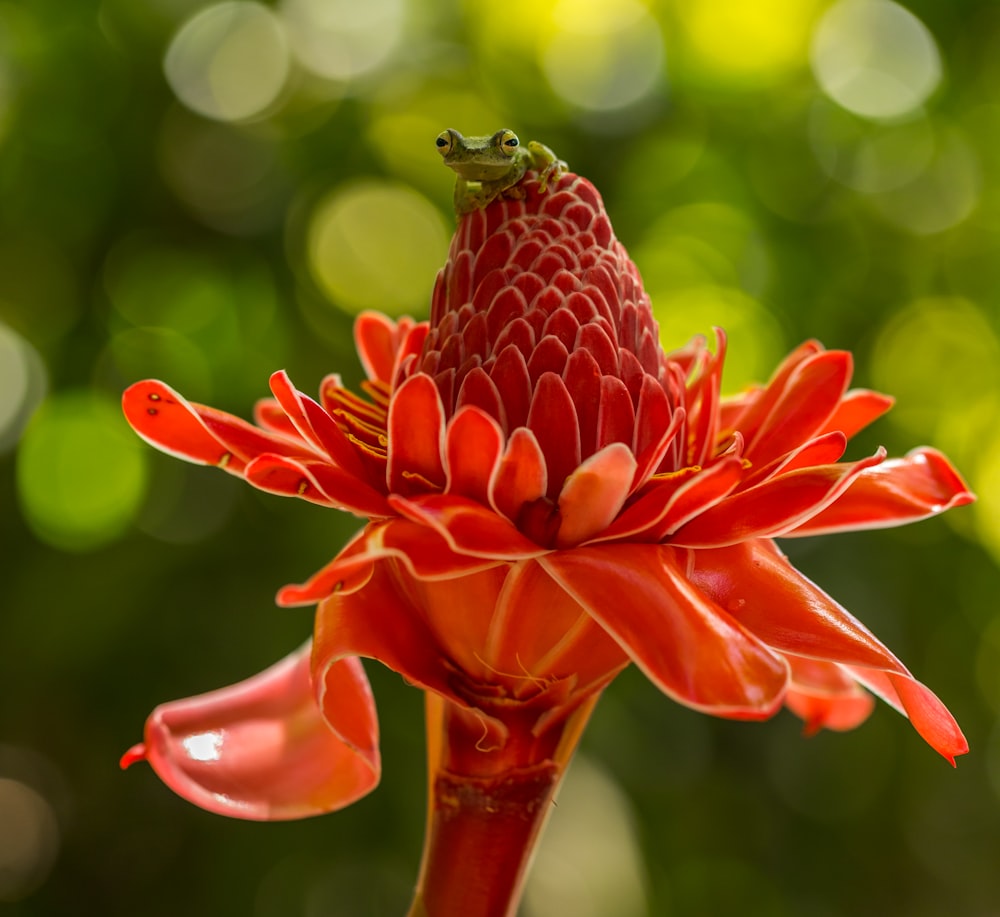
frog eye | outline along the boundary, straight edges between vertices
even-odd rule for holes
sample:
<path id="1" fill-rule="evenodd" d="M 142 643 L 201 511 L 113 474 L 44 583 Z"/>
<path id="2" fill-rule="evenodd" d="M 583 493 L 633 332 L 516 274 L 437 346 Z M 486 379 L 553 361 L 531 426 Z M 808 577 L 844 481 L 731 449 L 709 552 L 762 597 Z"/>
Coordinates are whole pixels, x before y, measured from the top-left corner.
<path id="1" fill-rule="evenodd" d="M 519 145 L 519 140 L 517 136 L 513 131 L 504 129 L 498 133 L 498 145 L 505 155 L 512 156 L 514 155 Z"/>
<path id="2" fill-rule="evenodd" d="M 440 133 L 435 141 L 438 151 L 444 156 L 451 152 L 454 145 L 454 131 L 448 129 Z"/>

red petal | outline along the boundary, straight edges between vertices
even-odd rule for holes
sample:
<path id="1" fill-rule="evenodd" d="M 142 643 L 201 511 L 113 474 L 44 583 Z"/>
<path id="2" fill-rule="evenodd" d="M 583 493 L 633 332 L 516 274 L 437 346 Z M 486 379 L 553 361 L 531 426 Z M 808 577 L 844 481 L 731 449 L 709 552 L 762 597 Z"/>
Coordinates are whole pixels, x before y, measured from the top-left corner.
<path id="1" fill-rule="evenodd" d="M 586 690 L 617 672 L 628 663 L 628 658 L 620 647 L 581 605 L 553 580 L 535 559 L 512 564 L 503 585 L 482 651 L 482 657 L 494 671 L 507 674 L 513 681 L 524 680 L 527 686 L 537 692 L 538 683 L 561 678 L 574 678 L 576 690 Z"/>
<path id="2" fill-rule="evenodd" d="M 504 401 L 494 381 L 481 366 L 476 366 L 462 379 L 456 401 L 456 413 L 463 407 L 470 406 L 478 408 L 494 420 L 500 429 L 509 429 Z"/>
<path id="3" fill-rule="evenodd" d="M 336 592 L 350 592 L 359 589 L 367 582 L 375 562 L 385 559 L 396 559 L 403 563 L 415 577 L 430 580 L 452 578 L 497 566 L 499 562 L 493 559 L 453 553 L 442 535 L 424 525 L 404 519 L 394 519 L 370 525 L 344 548 L 336 558 L 315 574 L 304 585 L 288 585 L 278 592 L 277 601 L 279 605 L 288 606 L 313 604 Z"/>
<path id="4" fill-rule="evenodd" d="M 490 371 L 490 378 L 497 390 L 504 408 L 508 432 L 515 431 L 526 423 L 531 397 L 531 384 L 525 359 L 518 347 L 510 343 L 499 353 Z"/>
<path id="5" fill-rule="evenodd" d="M 279 435 L 267 433 L 234 416 L 189 402 L 163 382 L 148 380 L 131 385 L 123 394 L 123 408 L 127 421 L 143 439 L 164 452 L 195 463 L 217 465 L 234 474 L 241 474 L 247 462 L 258 455 L 272 453 L 303 457 L 316 457 L 315 453 L 304 444 Z"/>
<path id="6" fill-rule="evenodd" d="M 767 465 L 757 468 L 741 482 L 739 490 L 744 490 L 784 473 L 802 468 L 835 463 L 841 458 L 846 448 L 847 440 L 843 432 L 835 431 L 814 438 L 787 452 Z"/>
<path id="7" fill-rule="evenodd" d="M 737 546 L 693 552 L 695 566 L 690 575 L 700 588 L 767 644 L 784 653 L 846 665 L 853 676 L 910 717 L 914 726 L 924 739 L 949 760 L 968 749 L 951 714 L 929 690 L 914 680 L 903 664 L 860 623 L 817 586 L 795 570 L 772 542 L 759 540 Z"/>
<path id="8" fill-rule="evenodd" d="M 966 754 L 969 749 L 968 743 L 954 718 L 940 700 L 927 687 L 908 676 L 901 676 L 875 670 L 852 667 L 850 672 L 863 684 L 909 718 L 917 732 L 934 748 L 955 767 L 955 756 Z"/>
<path id="9" fill-rule="evenodd" d="M 613 376 L 602 376 L 600 383 L 600 399 L 597 416 L 597 449 L 601 449 L 613 442 L 632 443 L 634 434 L 635 420 L 632 399 L 623 381 Z"/>
<path id="10" fill-rule="evenodd" d="M 672 412 L 663 388 L 648 375 L 643 377 L 635 423 L 633 449 L 637 459 L 637 468 L 632 490 L 640 488 L 659 467 L 685 420 L 685 413 L 682 408 Z"/>
<path id="11" fill-rule="evenodd" d="M 255 403 L 253 411 L 253 420 L 256 425 L 271 432 L 278 433 L 291 438 L 296 438 L 298 434 L 294 425 L 279 404 L 274 398 L 262 398 Z"/>
<path id="12" fill-rule="evenodd" d="M 356 348 L 369 379 L 389 383 L 393 381 L 395 366 L 404 351 L 413 351 L 414 342 L 411 338 L 411 333 L 419 330 L 426 335 L 427 323 L 415 324 L 411 318 L 402 318 L 398 324 L 382 314 L 371 310 L 360 314 L 354 323 L 354 335 Z"/>
<path id="13" fill-rule="evenodd" d="M 975 498 L 949 460 L 938 451 L 926 447 L 911 451 L 903 458 L 890 460 L 862 472 L 839 498 L 828 507 L 792 529 L 782 533 L 782 537 L 822 534 L 839 531 L 878 528 L 900 525 L 938 514 L 950 508 L 971 503 Z"/>
<path id="14" fill-rule="evenodd" d="M 845 731 L 855 728 L 865 721 L 873 710 L 875 701 L 872 695 L 860 688 L 857 682 L 841 667 L 835 664 L 789 656 L 787 660 L 791 665 L 792 681 L 785 697 L 785 705 L 805 722 L 805 734 L 812 735 L 824 728 L 839 731 Z"/>
<path id="15" fill-rule="evenodd" d="M 378 783 L 380 772 L 376 712 L 367 679 L 358 659 L 343 659 L 328 671 L 318 691 L 325 711 L 321 714 L 311 677 L 309 645 L 256 676 L 230 687 L 156 707 L 147 722 L 144 747 L 131 750 L 122 763 L 130 764 L 142 754 L 169 788 L 191 802 L 215 813 L 255 820 L 282 820 L 321 814 L 339 809 L 366 795 Z"/>
<path id="16" fill-rule="evenodd" d="M 527 538 L 504 517 L 487 507 L 469 499 L 448 495 L 429 495 L 407 499 L 391 495 L 388 502 L 400 515 L 430 528 L 442 536 L 455 553 L 502 561 L 537 556 L 546 550 Z"/>
<path id="17" fill-rule="evenodd" d="M 357 451 L 329 414 L 316 402 L 295 389 L 286 373 L 279 370 L 271 376 L 270 387 L 278 402 L 294 426 L 299 436 L 314 446 L 318 451 L 327 453 L 333 463 L 353 477 L 364 478 L 364 468 Z"/>
<path id="18" fill-rule="evenodd" d="M 673 544 L 688 547 L 713 547 L 738 543 L 752 538 L 773 536 L 792 530 L 836 500 L 864 470 L 883 461 L 885 453 L 881 449 L 875 456 L 857 462 L 827 465 L 797 470 L 772 479 L 745 491 L 736 493 L 696 517 L 670 537 Z"/>
<path id="19" fill-rule="evenodd" d="M 768 645 L 784 653 L 845 664 L 887 669 L 906 675 L 907 670 L 873 634 L 828 595 L 793 567 L 773 542 L 767 539 L 756 539 L 738 545 L 692 552 L 694 566 L 690 575 L 698 587 Z"/>
<path id="20" fill-rule="evenodd" d="M 546 460 L 548 485 L 547 496 L 555 500 L 564 480 L 581 462 L 579 428 L 575 408 L 563 380 L 557 374 L 546 372 L 538 379 L 532 399 L 527 422 L 537 441 Z"/>
<path id="21" fill-rule="evenodd" d="M 467 497 L 483 504 L 488 502 L 491 477 L 496 469 L 503 446 L 503 435 L 496 421 L 477 407 L 460 408 L 448 424 L 446 436 L 446 493 Z"/>
<path id="22" fill-rule="evenodd" d="M 767 386 L 761 389 L 756 389 L 744 396 L 739 396 L 735 399 L 727 399 L 724 412 L 734 428 L 740 430 L 748 441 L 753 437 L 772 411 L 788 384 L 791 376 L 802 363 L 815 355 L 823 352 L 823 346 L 816 341 L 811 340 L 803 343 L 788 355 L 776 370 Z M 737 404 L 742 405 L 742 410 L 734 413 L 731 409 Z"/>
<path id="23" fill-rule="evenodd" d="M 706 465 L 714 454 L 719 437 L 721 375 L 727 346 L 727 337 L 722 329 L 714 328 L 718 350 L 714 356 L 707 348 L 704 338 L 697 338 L 691 342 L 694 347 L 691 354 L 693 378 L 689 384 L 685 402 L 687 413 L 687 432 L 682 447 L 686 465 Z M 686 372 L 679 379 L 682 385 Z"/>
<path id="24" fill-rule="evenodd" d="M 746 719 L 760 719 L 770 717 L 781 704 L 788 675 L 786 663 L 689 582 L 678 565 L 675 552 L 668 547 L 629 544 L 579 548 L 547 555 L 538 562 L 603 626 L 659 688 L 683 705 L 715 715 Z"/>
<path id="25" fill-rule="evenodd" d="M 314 677 L 346 658 L 361 656 L 376 659 L 414 684 L 465 705 L 469 702 L 457 696 L 454 689 L 456 659 L 453 649 L 466 656 L 465 662 L 485 678 L 488 673 L 475 658 L 475 645 L 464 646 L 452 634 L 436 632 L 429 620 L 427 603 L 421 600 L 420 592 L 428 585 L 415 581 L 402 581 L 392 561 L 376 563 L 372 578 L 357 592 L 333 594 L 321 604 L 317 612 L 313 656 Z M 461 615 L 469 610 L 465 604 L 451 602 L 455 615 L 452 624 L 462 628 L 475 627 L 481 631 L 485 622 L 471 621 Z M 466 577 L 451 581 L 451 588 L 476 593 Z M 503 579 L 504 570 L 496 574 L 484 573 L 491 581 Z M 493 604 L 479 612 L 486 616 L 492 613 Z"/>
<path id="26" fill-rule="evenodd" d="M 752 438 L 743 431 L 747 439 L 746 457 L 758 465 L 764 465 L 812 438 L 834 414 L 845 392 L 852 373 L 852 356 L 846 351 L 824 351 L 804 360 L 790 375 L 785 386 Z"/>
<path id="27" fill-rule="evenodd" d="M 581 455 L 589 455 L 597 450 L 597 428 L 602 374 L 597 362 L 589 351 L 578 347 L 569 357 L 563 377 L 566 386 L 574 405 L 579 431 Z M 592 328 L 606 340 L 608 340 L 603 329 L 593 325 L 585 325 L 580 334 L 588 328 Z M 617 363 L 617 358 L 615 354 L 615 368 Z"/>
<path id="28" fill-rule="evenodd" d="M 246 479 L 261 490 L 285 496 L 297 496 L 315 503 L 345 509 L 365 518 L 389 516 L 391 512 L 385 497 L 366 483 L 334 466 L 323 462 L 306 462 L 275 455 L 264 455 L 253 460 L 245 469 Z"/>
<path id="29" fill-rule="evenodd" d="M 534 434 L 528 428 L 520 427 L 509 437 L 504 454 L 497 469 L 491 490 L 491 504 L 497 511 L 513 522 L 517 521 L 524 506 L 545 495 L 547 488 L 547 471 L 544 456 Z"/>
<path id="30" fill-rule="evenodd" d="M 644 494 L 628 507 L 597 541 L 639 536 L 645 541 L 660 541 L 692 517 L 721 501 L 738 485 L 743 473 L 740 459 L 728 456 L 707 469 L 690 468 L 650 481 Z"/>
<path id="31" fill-rule="evenodd" d="M 840 431 L 849 439 L 891 408 L 895 402 L 892 397 L 873 391 L 862 389 L 847 391 L 833 414 L 820 432 Z"/>
<path id="32" fill-rule="evenodd" d="M 409 377 L 394 393 L 390 405 L 388 419 L 389 456 L 387 473 L 389 489 L 394 493 L 408 494 L 414 491 L 411 481 L 415 475 L 432 485 L 444 486 L 442 455 L 444 435 L 444 410 L 435 382 L 423 373 Z"/>

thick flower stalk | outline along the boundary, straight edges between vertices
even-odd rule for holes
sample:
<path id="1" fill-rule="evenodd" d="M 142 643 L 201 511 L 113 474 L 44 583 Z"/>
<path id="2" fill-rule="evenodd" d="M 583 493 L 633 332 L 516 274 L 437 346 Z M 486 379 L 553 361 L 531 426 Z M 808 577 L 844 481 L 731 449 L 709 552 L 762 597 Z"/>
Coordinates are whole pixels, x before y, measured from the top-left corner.
<path id="1" fill-rule="evenodd" d="M 329 375 L 315 401 L 295 389 L 283 371 L 270 379 L 274 398 L 258 404 L 255 425 L 187 401 L 160 381 L 138 382 L 123 397 L 128 421 L 151 444 L 194 462 L 216 465 L 262 489 L 353 512 L 368 521 L 354 540 L 306 583 L 281 589 L 280 605 L 318 605 L 313 644 L 243 685 L 157 708 L 127 762 L 145 757 L 172 788 L 206 809 L 252 819 L 289 818 L 334 810 L 371 790 L 379 776 L 376 713 L 358 657 L 376 658 L 426 692 L 430 791 L 427 845 L 413 911 L 435 917 L 514 914 L 528 856 L 577 739 L 600 692 L 631 662 L 677 702 L 715 716 L 764 720 L 785 705 L 805 720 L 807 730 L 852 728 L 868 717 L 876 694 L 905 715 L 929 744 L 951 762 L 968 747 L 950 712 L 861 623 L 789 564 L 774 539 L 907 523 L 971 501 L 972 495 L 945 456 L 926 447 L 892 460 L 881 450 L 861 460 L 841 461 L 849 438 L 891 407 L 888 396 L 850 388 L 851 356 L 808 341 L 789 355 L 767 384 L 729 400 L 719 397 L 726 337 L 665 353 L 638 272 L 615 237 L 597 191 L 584 178 L 565 173 L 542 194 L 531 172 L 517 191 L 463 217 L 435 287 L 428 323 L 362 314 L 354 330 L 368 380 L 357 394 Z"/>

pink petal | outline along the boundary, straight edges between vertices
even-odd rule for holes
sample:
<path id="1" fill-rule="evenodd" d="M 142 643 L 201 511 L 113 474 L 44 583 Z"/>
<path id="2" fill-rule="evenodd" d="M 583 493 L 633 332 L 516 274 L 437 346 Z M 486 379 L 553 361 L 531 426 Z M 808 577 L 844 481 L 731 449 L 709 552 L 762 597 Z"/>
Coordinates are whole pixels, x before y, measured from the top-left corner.
<path id="1" fill-rule="evenodd" d="M 145 743 L 132 749 L 123 757 L 123 767 L 144 757 L 168 786 L 185 799 L 209 811 L 252 820 L 284 820 L 327 813 L 348 805 L 373 790 L 380 777 L 377 722 L 374 703 L 363 668 L 357 659 L 343 659 L 328 670 L 316 693 L 310 674 L 310 648 L 308 644 L 269 669 L 236 685 L 157 707 L 146 722 Z M 317 692 L 325 710 L 321 715 Z"/>
<path id="2" fill-rule="evenodd" d="M 909 452 L 905 458 L 889 460 L 878 466 L 867 469 L 854 479 L 844 493 L 828 507 L 795 527 L 782 533 L 783 537 L 813 535 L 841 531 L 878 528 L 900 525 L 938 514 L 953 507 L 971 503 L 975 498 L 949 460 L 938 451 L 925 447 Z"/>
<path id="3" fill-rule="evenodd" d="M 582 542 L 604 530 L 616 517 L 630 491 L 637 466 L 637 462 L 630 448 L 621 442 L 615 442 L 594 453 L 566 478 L 558 502 L 561 519 L 556 542 L 558 547 L 567 547 Z"/>
<path id="4" fill-rule="evenodd" d="M 690 583 L 678 563 L 678 555 L 667 546 L 630 544 L 579 548 L 547 555 L 538 561 L 614 638 L 643 671 L 665 693 L 686 706 L 715 715 L 744 719 L 762 719 L 771 716 L 781 704 L 788 676 L 787 663 Z"/>

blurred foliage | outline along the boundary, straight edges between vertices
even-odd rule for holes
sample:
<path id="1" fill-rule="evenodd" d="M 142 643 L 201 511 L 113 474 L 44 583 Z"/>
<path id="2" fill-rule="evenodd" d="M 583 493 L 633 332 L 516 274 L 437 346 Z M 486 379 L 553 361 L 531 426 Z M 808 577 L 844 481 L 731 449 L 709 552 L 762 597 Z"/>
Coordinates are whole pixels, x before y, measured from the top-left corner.
<path id="1" fill-rule="evenodd" d="M 310 613 L 272 608 L 275 587 L 308 576 L 344 544 L 357 520 L 254 492 L 226 476 L 154 453 L 130 434 L 115 405 L 124 385 L 158 375 L 192 398 L 247 416 L 272 371 L 285 366 L 307 392 L 329 371 L 360 377 L 350 335 L 352 312 L 365 307 L 423 315 L 451 227 L 451 184 L 432 143 L 446 125 L 477 135 L 506 125 L 550 145 L 601 189 L 616 229 L 643 271 L 668 349 L 718 323 L 731 333 L 729 390 L 766 376 L 783 353 L 806 336 L 855 351 L 858 383 L 894 393 L 899 404 L 856 448 L 885 444 L 894 454 L 925 441 L 948 451 L 981 496 L 976 506 L 912 528 L 788 544 L 793 560 L 872 627 L 953 709 L 973 747 L 954 773 L 886 706 L 858 731 L 803 740 L 793 716 L 753 725 L 712 720 L 673 705 L 633 671 L 625 673 L 604 698 L 582 748 L 585 761 L 552 826 L 563 847 L 545 849 L 524 913 L 585 915 L 994 915 L 1000 897 L 1000 424 L 1000 103 L 1000 8 L 990 0 L 898 5 L 887 0 L 582 0 L 437 3 L 427 0 L 285 0 L 274 5 L 196 0 L 0 0 L 0 498 L 3 526 L 0 697 L 0 908 L 19 917 L 205 914 L 274 917 L 401 915 L 415 875 L 424 811 L 422 699 L 389 671 L 369 665 L 381 714 L 386 777 L 376 793 L 345 811 L 301 824 L 243 824 L 203 813 L 173 797 L 147 769 L 121 774 L 115 764 L 156 702 L 228 684 L 267 666 L 309 635 Z"/>

